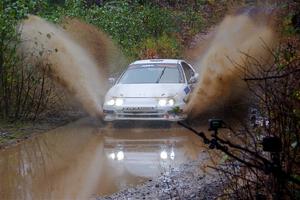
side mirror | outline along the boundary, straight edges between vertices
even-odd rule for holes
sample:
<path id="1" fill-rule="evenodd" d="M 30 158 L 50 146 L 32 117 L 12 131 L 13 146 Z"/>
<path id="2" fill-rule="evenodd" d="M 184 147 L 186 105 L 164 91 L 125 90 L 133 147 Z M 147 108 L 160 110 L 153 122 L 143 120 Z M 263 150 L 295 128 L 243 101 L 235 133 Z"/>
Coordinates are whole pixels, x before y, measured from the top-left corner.
<path id="1" fill-rule="evenodd" d="M 198 78 L 199 74 L 197 73 L 195 73 L 194 76 L 192 76 L 188 82 L 189 84 L 193 84 L 197 82 L 198 80 Z"/>
<path id="2" fill-rule="evenodd" d="M 108 78 L 108 80 L 110 85 L 114 85 L 116 80 L 114 77 L 112 77 Z"/>

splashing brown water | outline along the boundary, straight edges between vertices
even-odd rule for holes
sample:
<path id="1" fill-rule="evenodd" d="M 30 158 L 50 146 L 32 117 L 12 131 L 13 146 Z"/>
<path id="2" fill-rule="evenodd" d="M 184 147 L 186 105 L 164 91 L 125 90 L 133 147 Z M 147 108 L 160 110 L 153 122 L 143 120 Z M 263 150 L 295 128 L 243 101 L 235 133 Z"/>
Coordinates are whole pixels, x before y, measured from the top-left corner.
<path id="1" fill-rule="evenodd" d="M 109 55 L 111 43 L 108 38 L 94 27 L 83 23 L 77 20 L 69 20 L 70 24 L 66 25 L 69 31 L 67 31 L 37 16 L 31 16 L 20 25 L 22 42 L 21 49 L 26 55 L 31 55 L 26 58 L 32 63 L 43 62 L 45 67 L 49 67 L 51 77 L 60 84 L 74 97 L 80 102 L 85 110 L 92 116 L 101 116 L 102 112 L 101 108 L 103 97 L 107 88 L 106 81 L 107 70 L 109 66 Z M 74 27 L 80 28 L 77 35 Z"/>
<path id="2" fill-rule="evenodd" d="M 195 89 L 185 110 L 192 118 L 211 111 L 212 110 L 217 110 L 225 105 L 245 97 L 247 89 L 246 83 L 241 79 L 244 70 L 250 70 L 252 73 L 256 71 L 256 67 L 247 61 L 251 57 L 256 59 L 262 64 L 269 61 L 271 55 L 268 49 L 273 47 L 275 43 L 275 34 L 271 27 L 266 15 L 262 14 L 253 16 L 248 13 L 227 16 L 214 31 L 210 42 L 205 44 L 207 46 L 204 52 L 199 48 L 203 54 L 198 56 L 199 59 L 196 62 L 196 66 L 199 67 L 199 81 Z"/>
<path id="3" fill-rule="evenodd" d="M 127 62 L 125 57 L 119 49 L 106 34 L 94 26 L 86 23 L 75 18 L 71 18 L 67 17 L 62 21 L 61 25 L 65 31 L 69 33 L 75 41 L 79 43 L 89 54 L 93 56 L 98 65 L 102 67 L 100 70 L 107 75 L 118 67 L 123 65 Z"/>

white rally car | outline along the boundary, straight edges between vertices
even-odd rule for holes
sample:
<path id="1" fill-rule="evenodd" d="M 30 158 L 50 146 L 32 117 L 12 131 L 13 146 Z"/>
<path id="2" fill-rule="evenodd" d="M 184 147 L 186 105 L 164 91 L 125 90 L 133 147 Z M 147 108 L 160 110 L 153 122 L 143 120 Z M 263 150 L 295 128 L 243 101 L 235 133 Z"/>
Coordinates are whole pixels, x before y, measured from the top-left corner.
<path id="1" fill-rule="evenodd" d="M 151 59 L 147 60 L 139 60 L 130 64 L 127 69 L 118 79 L 115 84 L 107 93 L 105 97 L 105 101 L 103 107 L 105 121 L 126 120 L 152 120 L 175 121 L 185 120 L 186 116 L 182 111 L 182 110 L 185 105 L 187 98 L 192 89 L 194 83 L 196 83 L 198 75 L 194 70 L 190 64 L 183 60 L 171 59 Z"/>

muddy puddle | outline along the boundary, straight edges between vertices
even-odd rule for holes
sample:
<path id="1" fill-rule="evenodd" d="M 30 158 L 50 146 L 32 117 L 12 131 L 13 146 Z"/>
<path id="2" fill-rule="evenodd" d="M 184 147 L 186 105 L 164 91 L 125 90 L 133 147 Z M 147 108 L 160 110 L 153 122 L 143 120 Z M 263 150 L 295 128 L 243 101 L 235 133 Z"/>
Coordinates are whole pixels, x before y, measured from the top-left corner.
<path id="1" fill-rule="evenodd" d="M 193 134 L 180 127 L 175 126 L 171 128 L 165 129 L 146 127 L 140 128 L 103 128 L 88 119 L 81 119 L 79 121 L 38 136 L 32 139 L 0 152 L 0 193 L 1 199 L 87 199 L 92 197 L 109 195 L 127 187 L 134 186 L 159 176 L 171 168 L 183 163 L 196 159 L 200 154 L 201 143 Z"/>

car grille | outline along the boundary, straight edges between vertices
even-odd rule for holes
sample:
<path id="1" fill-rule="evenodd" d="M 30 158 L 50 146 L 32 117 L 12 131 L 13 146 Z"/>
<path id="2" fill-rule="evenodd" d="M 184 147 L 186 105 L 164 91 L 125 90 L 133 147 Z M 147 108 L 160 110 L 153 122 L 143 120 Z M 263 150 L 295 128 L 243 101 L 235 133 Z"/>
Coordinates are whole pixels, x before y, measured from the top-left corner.
<path id="1" fill-rule="evenodd" d="M 162 118 L 164 115 L 164 111 L 160 110 L 159 110 L 155 107 L 146 107 L 140 106 L 142 107 L 125 107 L 121 110 L 116 113 L 118 118 Z"/>
<path id="2" fill-rule="evenodd" d="M 154 108 L 156 107 L 124 107 L 122 110 L 123 113 L 155 113 L 159 112 Z"/>
<path id="3" fill-rule="evenodd" d="M 143 115 L 145 114 L 141 115 L 137 115 L 123 114 L 119 114 L 118 117 L 125 118 L 161 118 L 164 116 L 162 115 L 157 114 L 153 114 Z"/>

